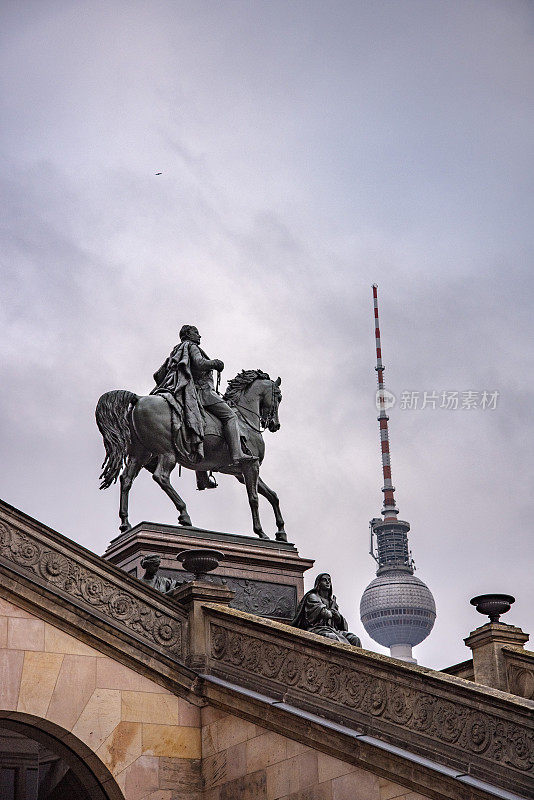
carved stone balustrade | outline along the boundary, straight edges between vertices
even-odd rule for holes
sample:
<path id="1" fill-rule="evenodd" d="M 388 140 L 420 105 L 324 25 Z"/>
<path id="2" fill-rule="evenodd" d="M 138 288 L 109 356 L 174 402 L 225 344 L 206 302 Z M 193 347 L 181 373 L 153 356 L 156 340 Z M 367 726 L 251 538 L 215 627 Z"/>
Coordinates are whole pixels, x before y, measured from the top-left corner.
<path id="1" fill-rule="evenodd" d="M 149 652 L 155 651 L 174 661 L 182 661 L 188 621 L 187 614 L 168 599 L 69 539 L 35 521 L 4 503 L 0 503 L 0 574 L 3 585 L 8 589 L 15 581 L 20 588 L 21 579 L 29 600 L 38 595 L 47 600 L 46 606 L 50 619 L 68 622 L 70 618 L 78 620 L 81 613 L 87 621 L 87 628 L 100 634 L 107 633 L 109 641 L 126 636 L 140 644 Z"/>
<path id="2" fill-rule="evenodd" d="M 208 673 L 345 725 L 364 734 L 371 734 L 400 747 L 430 758 L 463 774 L 513 790 L 534 792 L 534 703 L 420 666 L 405 664 L 366 650 L 328 641 L 321 637 L 215 605 L 207 605 L 205 609 L 207 624 Z"/>

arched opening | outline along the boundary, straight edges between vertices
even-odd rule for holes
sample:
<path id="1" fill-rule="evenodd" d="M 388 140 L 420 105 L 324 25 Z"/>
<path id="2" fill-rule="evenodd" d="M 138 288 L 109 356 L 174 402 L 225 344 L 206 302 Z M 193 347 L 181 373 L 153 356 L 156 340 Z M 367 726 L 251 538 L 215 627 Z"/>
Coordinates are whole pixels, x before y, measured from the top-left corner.
<path id="1" fill-rule="evenodd" d="M 82 742 L 67 731 L 47 721 L 30 715 L 13 712 L 0 712 L 0 800 L 84 800 L 124 800 L 123 795 L 109 771 L 100 759 Z"/>

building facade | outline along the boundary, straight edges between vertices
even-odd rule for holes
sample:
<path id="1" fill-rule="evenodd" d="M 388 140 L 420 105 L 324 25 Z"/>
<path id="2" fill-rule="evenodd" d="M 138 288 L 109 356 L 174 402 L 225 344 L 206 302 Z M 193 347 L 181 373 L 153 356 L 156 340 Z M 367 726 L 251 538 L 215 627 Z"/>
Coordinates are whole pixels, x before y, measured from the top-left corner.
<path id="1" fill-rule="evenodd" d="M 534 701 L 462 677 L 414 665 L 297 630 L 282 622 L 229 607 L 235 594 L 225 585 L 195 581 L 186 582 L 170 596 L 162 595 L 138 579 L 8 505 L 0 503 L 0 753 L 2 798 L 46 800 L 255 800 L 481 800 L 534 797 Z M 531 658 L 525 650 L 514 655 L 527 693 Z"/>

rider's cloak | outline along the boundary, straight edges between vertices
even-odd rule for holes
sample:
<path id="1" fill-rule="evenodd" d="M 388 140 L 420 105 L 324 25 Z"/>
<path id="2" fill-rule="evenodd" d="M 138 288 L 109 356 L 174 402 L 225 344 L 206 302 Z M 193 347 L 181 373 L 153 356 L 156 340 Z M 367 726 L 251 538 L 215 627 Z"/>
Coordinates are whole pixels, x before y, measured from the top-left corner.
<path id="1" fill-rule="evenodd" d="M 177 418 L 173 418 L 173 440 L 181 453 L 188 457 L 194 464 L 203 459 L 204 424 L 205 420 L 203 409 L 199 401 L 191 369 L 190 349 L 192 342 L 185 340 L 176 346 L 163 364 L 154 374 L 154 379 L 157 385 L 150 394 L 161 394 L 176 413 Z"/>

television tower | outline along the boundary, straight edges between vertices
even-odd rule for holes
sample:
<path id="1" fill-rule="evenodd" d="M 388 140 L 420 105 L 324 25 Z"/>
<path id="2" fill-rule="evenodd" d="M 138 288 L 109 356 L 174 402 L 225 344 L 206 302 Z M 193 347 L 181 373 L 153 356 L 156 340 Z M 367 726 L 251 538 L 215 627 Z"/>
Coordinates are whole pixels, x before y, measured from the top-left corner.
<path id="1" fill-rule="evenodd" d="M 399 519 L 394 497 L 395 488 L 392 483 L 387 409 L 388 401 L 391 397 L 385 390 L 379 322 L 377 285 L 373 284 L 373 292 L 378 384 L 377 401 L 382 457 L 383 483 L 383 519 L 375 518 L 370 521 L 370 553 L 378 564 L 376 577 L 367 587 L 363 593 L 360 606 L 360 617 L 365 630 L 378 643 L 389 648 L 392 657 L 416 663 L 412 655 L 412 647 L 422 642 L 430 633 L 434 624 L 436 613 L 434 598 L 425 583 L 414 575 L 415 566 L 408 545 L 409 523 Z"/>

